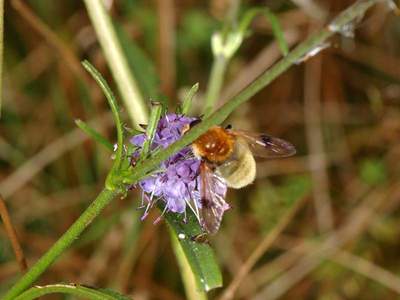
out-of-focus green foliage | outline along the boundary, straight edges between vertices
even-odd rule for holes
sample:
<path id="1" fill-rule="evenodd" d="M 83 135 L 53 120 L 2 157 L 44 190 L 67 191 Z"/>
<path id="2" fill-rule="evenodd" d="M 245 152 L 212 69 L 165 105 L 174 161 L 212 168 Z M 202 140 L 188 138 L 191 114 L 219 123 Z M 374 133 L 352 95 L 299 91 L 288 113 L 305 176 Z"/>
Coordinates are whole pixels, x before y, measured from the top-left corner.
<path id="1" fill-rule="evenodd" d="M 304 175 L 300 175 L 289 178 L 278 184 L 271 184 L 270 182 L 266 182 L 258 184 L 255 192 L 250 199 L 253 214 L 262 225 L 263 231 L 268 231 L 272 229 L 287 210 L 295 203 L 304 197 L 310 192 L 311 186 L 311 182 L 309 176 Z"/>
<path id="2" fill-rule="evenodd" d="M 372 158 L 370 159 L 365 159 L 365 160 L 361 162 L 360 169 L 360 176 L 363 181 L 368 184 L 372 185 L 381 184 L 387 181 L 387 173 L 384 161 L 381 159 L 376 158 Z"/>
<path id="3" fill-rule="evenodd" d="M 179 51 L 198 51 L 210 47 L 210 38 L 213 33 L 218 27 L 218 23 L 209 15 L 203 11 L 199 10 L 188 10 L 185 14 L 180 25 L 179 31 L 178 42 L 178 47 Z"/>
<path id="4" fill-rule="evenodd" d="M 321 83 L 320 91 L 313 90 L 319 97 L 321 124 L 312 124 L 322 132 L 329 184 L 327 188 L 334 216 L 334 230 L 340 230 L 345 222 L 353 217 L 353 211 L 371 194 L 390 194 L 399 182 L 398 142 L 400 137 L 399 108 L 399 53 L 398 38 L 399 18 L 382 4 L 357 24 L 354 39 L 338 36 L 332 41 L 334 46 L 286 72 L 266 89 L 254 96 L 254 101 L 238 109 L 230 122 L 235 126 L 267 132 L 295 143 L 298 153 L 296 157 L 279 161 L 271 172 L 272 177 L 257 179 L 254 184 L 239 191 L 229 190 L 227 201 L 234 207 L 226 212 L 218 236 L 210 238 L 211 247 L 216 248 L 222 273 L 216 270 L 207 274 L 210 285 L 221 285 L 221 274 L 226 288 L 258 244 L 298 200 L 309 199 L 284 231 L 285 237 L 300 241 L 315 241 L 312 247 L 318 247 L 322 240 L 316 227 L 311 175 L 313 168 L 309 163 L 309 145 L 305 137 L 304 92 L 316 86 L 306 86 L 305 73 Z M 4 91 L 0 129 L 0 185 L 26 162 L 55 141 L 62 140 L 75 128 L 73 120 L 79 118 L 89 121 L 107 110 L 104 100 L 92 84 L 71 71 L 62 51 L 32 25 L 14 5 L 16 1 L 5 1 L 5 16 Z M 80 282 L 92 266 L 96 266 L 87 283 L 96 286 L 112 287 L 134 298 L 179 299 L 186 297 L 175 259 L 163 223 L 154 226 L 152 222 L 159 216 L 156 210 L 141 222 L 140 193 L 130 190 L 128 198 L 116 200 L 74 245 L 72 249 L 44 274 L 42 282 Z M 85 142 L 68 151 L 63 151 L 6 199 L 30 267 L 76 219 L 101 187 L 107 170 L 112 163 L 111 154 L 90 142 Z M 176 90 L 200 82 L 196 105 L 202 101 L 212 62 L 210 38 L 221 26 L 229 1 L 212 0 L 202 3 L 195 1 L 174 1 Z M 159 92 L 160 78 L 159 20 L 158 1 L 120 0 L 104 2 L 113 3 L 108 12 L 112 17 L 125 55 L 146 99 L 163 100 Z M 85 58 L 92 62 L 109 83 L 112 79 L 81 2 L 67 1 L 32 0 L 23 1 L 54 35 L 61 39 L 78 63 Z M 397 299 L 398 295 L 393 290 L 351 270 L 351 265 L 341 265 L 328 259 L 289 290 L 282 299 L 349 299 L 376 300 Z M 400 276 L 399 253 L 399 209 L 392 193 L 385 201 L 385 209 L 375 211 L 363 230 L 342 248 L 395 275 Z M 239 79 L 243 75 L 252 81 L 262 70 L 270 68 L 269 59 L 274 59 L 273 30 L 263 18 L 257 18 L 252 24 L 244 45 L 236 54 L 227 70 L 223 90 L 231 84 L 243 88 Z M 265 5 L 276 15 L 285 33 L 289 33 L 291 43 L 298 43 L 306 32 L 313 32 L 318 26 L 318 17 L 310 7 L 295 5 L 303 1 L 265 1 Z M 18 279 L 19 274 L 10 245 L 0 224 L 0 294 Z M 239 299 L 254 298 L 263 287 L 258 285 L 264 274 L 243 281 L 235 297 Z M 291 249 L 282 247 L 278 241 L 258 262 L 253 272 L 289 253 Z M 189 235 L 199 233 L 199 227 L 189 226 L 194 233 L 186 234 L 183 244 L 200 273 L 205 269 Z M 349 5 L 349 1 L 328 0 L 323 8 L 332 17 Z M 115 142 L 115 132 L 111 126 L 102 124 L 100 133 L 111 141 Z M 288 270 L 278 264 L 273 269 L 280 271 L 262 285 L 268 284 Z M 238 15 L 255 6 L 255 1 L 243 1 Z M 217 261 L 209 245 L 196 245 L 210 254 L 208 262 Z M 112 235 L 111 244 L 102 242 L 107 235 Z M 214 299 L 223 290 L 217 290 L 208 297 Z M 177 107 L 177 99 L 167 99 L 171 105 Z M 63 140 L 56 151 L 72 140 Z M 316 66 L 322 60 L 320 78 Z M 57 299 L 73 299 L 67 296 L 53 296 Z M 179 221 L 175 230 L 183 230 Z M 125 139 L 132 134 L 126 129 Z"/>
<path id="5" fill-rule="evenodd" d="M 12 250 L 8 240 L 4 237 L 1 237 L 0 240 L 0 263 L 3 263 L 8 261 L 12 259 Z"/>

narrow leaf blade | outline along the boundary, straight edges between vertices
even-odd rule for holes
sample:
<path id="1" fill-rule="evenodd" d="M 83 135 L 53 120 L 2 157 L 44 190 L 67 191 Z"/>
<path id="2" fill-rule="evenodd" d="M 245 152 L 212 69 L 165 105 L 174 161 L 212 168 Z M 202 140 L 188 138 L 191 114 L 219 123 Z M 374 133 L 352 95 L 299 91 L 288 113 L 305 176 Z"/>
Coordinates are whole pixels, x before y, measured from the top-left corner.
<path id="1" fill-rule="evenodd" d="M 271 25 L 273 33 L 275 37 L 281 51 L 284 56 L 286 56 L 289 52 L 289 48 L 287 43 L 285 39 L 283 31 L 281 27 L 278 18 L 269 10 L 267 9 L 263 11 L 266 17 L 269 21 Z"/>
<path id="2" fill-rule="evenodd" d="M 96 141 L 101 144 L 107 149 L 110 151 L 113 151 L 113 145 L 104 137 L 98 132 L 83 121 L 79 119 L 76 119 L 75 122 L 78 127 L 82 130 L 89 136 Z"/>
<path id="3" fill-rule="evenodd" d="M 222 276 L 213 250 L 207 243 L 200 243 L 192 240 L 192 238 L 203 232 L 196 218 L 192 212 L 187 212 L 186 222 L 185 222 L 182 215 L 171 213 L 166 214 L 165 218 L 172 230 L 171 230 L 178 240 L 185 254 L 195 278 L 197 286 L 199 290 L 208 291 L 222 286 Z"/>
<path id="4" fill-rule="evenodd" d="M 62 294 L 67 294 L 76 296 L 87 299 L 94 300 L 132 300 L 132 299 L 115 291 L 108 289 L 98 289 L 78 284 L 67 284 L 61 283 L 59 284 L 54 284 L 43 286 L 36 286 L 29 289 L 14 299 L 17 300 L 28 300 L 35 299 L 42 296 L 55 293 Z"/>
<path id="5" fill-rule="evenodd" d="M 180 112 L 185 115 L 187 115 L 189 112 L 191 107 L 192 101 L 199 88 L 199 83 L 195 83 L 197 84 L 194 84 L 185 96 L 180 107 Z"/>

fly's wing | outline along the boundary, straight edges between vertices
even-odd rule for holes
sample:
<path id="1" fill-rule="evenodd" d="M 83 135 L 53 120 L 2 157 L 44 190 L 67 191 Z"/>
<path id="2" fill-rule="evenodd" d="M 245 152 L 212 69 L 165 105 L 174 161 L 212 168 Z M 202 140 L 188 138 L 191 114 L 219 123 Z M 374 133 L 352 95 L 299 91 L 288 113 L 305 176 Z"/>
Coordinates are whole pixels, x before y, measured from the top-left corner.
<path id="1" fill-rule="evenodd" d="M 269 158 L 288 157 L 294 155 L 296 151 L 295 147 L 290 143 L 282 139 L 271 136 L 267 134 L 254 133 L 241 130 L 229 130 L 230 133 L 236 136 L 245 140 L 253 154 L 255 156 L 263 158 Z"/>
<path id="2" fill-rule="evenodd" d="M 202 207 L 200 211 L 200 217 L 201 225 L 206 232 L 210 234 L 215 234 L 218 230 L 220 226 L 224 212 L 225 210 L 229 209 L 229 205 L 225 201 L 224 199 L 226 191 L 226 185 L 222 178 L 215 174 L 205 162 L 202 162 L 200 168 L 201 184 L 200 189 L 201 199 L 201 203 Z"/>

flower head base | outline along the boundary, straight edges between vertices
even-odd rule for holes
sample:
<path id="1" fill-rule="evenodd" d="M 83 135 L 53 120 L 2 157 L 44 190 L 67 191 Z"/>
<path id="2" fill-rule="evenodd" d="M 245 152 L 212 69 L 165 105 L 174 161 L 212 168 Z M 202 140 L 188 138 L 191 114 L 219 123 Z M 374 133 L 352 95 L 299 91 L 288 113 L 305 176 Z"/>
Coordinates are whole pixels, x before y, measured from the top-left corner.
<path id="1" fill-rule="evenodd" d="M 160 200 L 165 202 L 165 209 L 163 213 L 169 211 L 177 213 L 186 213 L 187 206 L 191 209 L 200 221 L 199 211 L 201 208 L 200 183 L 200 168 L 201 160 L 193 155 L 191 147 L 185 147 L 162 163 L 157 171 L 137 184 L 143 190 L 143 204 L 147 207 L 142 218 L 146 217 L 150 209 L 156 202 Z M 182 137 L 183 132 L 186 127 L 198 119 L 174 114 L 166 114 L 159 122 L 150 149 L 153 151 L 159 148 L 165 148 Z M 133 156 L 138 156 L 143 145 L 146 139 L 146 134 L 139 134 L 132 137 L 130 142 L 140 149 Z M 227 189 L 226 185 L 222 185 L 215 191 L 220 197 L 224 197 Z"/>

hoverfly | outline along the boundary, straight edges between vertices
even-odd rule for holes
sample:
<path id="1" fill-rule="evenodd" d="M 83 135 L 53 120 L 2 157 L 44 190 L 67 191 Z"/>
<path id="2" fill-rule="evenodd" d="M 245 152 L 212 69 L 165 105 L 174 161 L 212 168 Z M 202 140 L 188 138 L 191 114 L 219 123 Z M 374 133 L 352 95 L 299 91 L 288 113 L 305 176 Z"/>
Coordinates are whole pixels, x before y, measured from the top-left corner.
<path id="1" fill-rule="evenodd" d="M 200 190 L 201 203 L 202 207 L 200 211 L 200 224 L 207 234 L 214 234 L 218 231 L 224 212 L 229 206 L 222 197 L 215 192 L 221 185 L 225 184 L 229 187 L 238 189 L 250 184 L 254 181 L 256 174 L 256 164 L 254 156 L 264 158 L 273 158 L 293 156 L 296 152 L 295 147 L 290 143 L 281 139 L 265 134 L 253 133 L 241 130 L 233 130 L 230 126 L 225 128 L 218 126 L 214 126 L 194 141 L 191 146 L 195 156 L 201 159 L 200 172 L 201 183 Z"/>

